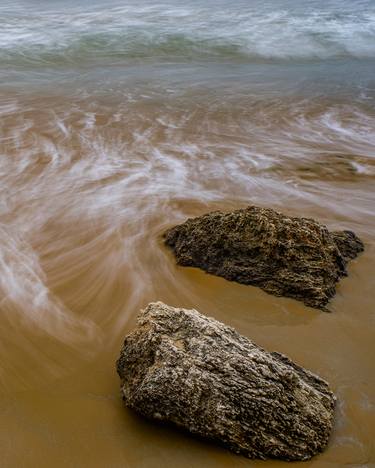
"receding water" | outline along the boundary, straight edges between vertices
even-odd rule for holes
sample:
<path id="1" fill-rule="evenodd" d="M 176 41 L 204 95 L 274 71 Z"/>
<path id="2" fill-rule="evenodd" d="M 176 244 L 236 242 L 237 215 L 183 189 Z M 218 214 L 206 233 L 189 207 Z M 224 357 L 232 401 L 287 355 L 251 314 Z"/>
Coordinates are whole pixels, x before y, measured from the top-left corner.
<path id="1" fill-rule="evenodd" d="M 338 398 L 335 429 L 327 451 L 301 467 L 375 466 L 374 290 L 375 236 L 375 1 L 315 0 L 255 0 L 121 1 L 1 0 L 0 9 L 0 355 L 1 467 L 99 467 L 118 468 L 287 466 L 283 463 L 250 461 L 169 428 L 159 427 L 138 417 L 123 407 L 114 365 L 124 336 L 134 325 L 137 311 L 154 299 L 173 305 L 194 307 L 233 326 L 265 348 L 282 352 L 329 381 Z M 161 237 L 167 227 L 213 209 L 233 209 L 251 204 L 271 207 L 292 215 L 314 217 L 334 229 L 353 229 L 366 243 L 366 252 L 351 264 L 349 277 L 341 282 L 329 314 L 308 308 L 296 301 L 270 296 L 258 289 L 228 282 L 194 269 L 176 267 L 172 254 L 164 248 Z"/>

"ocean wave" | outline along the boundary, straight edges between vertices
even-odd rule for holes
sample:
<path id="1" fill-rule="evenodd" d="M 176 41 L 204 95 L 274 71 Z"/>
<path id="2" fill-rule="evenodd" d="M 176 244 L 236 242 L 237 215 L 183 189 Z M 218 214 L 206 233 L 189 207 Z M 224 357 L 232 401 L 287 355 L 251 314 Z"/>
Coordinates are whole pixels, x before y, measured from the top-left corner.
<path id="1" fill-rule="evenodd" d="M 69 11 L 54 9 L 42 11 L 32 9 L 26 12 L 15 9 L 0 10 L 2 25 L 0 32 L 0 61 L 4 64 L 14 64 L 35 65 L 82 64 L 92 61 L 161 58 L 178 60 L 215 59 L 248 61 L 325 60 L 349 57 L 360 58 L 375 58 L 375 7 L 369 3 L 359 10 L 344 2 L 341 9 L 314 8 L 315 1 L 305 10 L 298 8 L 294 10 L 283 8 L 270 11 L 268 7 L 257 4 L 251 6 L 240 4 L 229 7 L 195 4 L 188 6 L 165 4 L 158 5 L 142 4 L 127 6 L 112 5 L 104 9 L 94 5 L 91 9 L 75 8 Z"/>

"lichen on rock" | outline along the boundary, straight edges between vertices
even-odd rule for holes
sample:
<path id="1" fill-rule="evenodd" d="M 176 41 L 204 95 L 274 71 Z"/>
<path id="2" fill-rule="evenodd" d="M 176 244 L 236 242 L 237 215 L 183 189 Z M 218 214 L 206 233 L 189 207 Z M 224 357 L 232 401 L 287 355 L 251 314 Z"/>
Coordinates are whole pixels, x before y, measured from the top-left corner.
<path id="1" fill-rule="evenodd" d="M 251 207 L 226 213 L 217 211 L 192 219 L 170 229 L 165 234 L 165 244 L 172 248 L 179 265 L 197 267 L 228 280 L 259 287 L 270 294 L 294 298 L 309 306 L 326 310 L 325 306 L 336 293 L 336 284 L 340 278 L 347 276 L 347 264 L 349 260 L 355 258 L 364 248 L 360 239 L 351 231 L 329 232 L 327 227 L 310 218 L 289 217 L 271 209 Z"/>
<path id="2" fill-rule="evenodd" d="M 286 460 L 305 460 L 322 451 L 327 444 L 333 423 L 335 398 L 325 381 L 295 364 L 282 354 L 266 351 L 231 328 L 211 318 L 205 317 L 196 311 L 170 307 L 160 302 L 151 304 L 139 314 L 137 327 L 125 339 L 117 365 L 117 370 L 121 380 L 121 389 L 126 405 L 148 418 L 173 424 L 203 438 L 215 441 L 235 452 L 251 458 L 278 458 Z"/>

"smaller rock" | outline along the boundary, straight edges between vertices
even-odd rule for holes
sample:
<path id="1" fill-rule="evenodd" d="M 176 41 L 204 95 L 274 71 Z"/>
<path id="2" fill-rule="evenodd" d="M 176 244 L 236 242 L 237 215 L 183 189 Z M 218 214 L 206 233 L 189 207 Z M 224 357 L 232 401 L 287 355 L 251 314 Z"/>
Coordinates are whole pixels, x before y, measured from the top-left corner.
<path id="1" fill-rule="evenodd" d="M 173 424 L 201 437 L 213 440 L 236 452 L 251 458 L 278 458 L 286 460 L 305 460 L 322 451 L 327 444 L 333 423 L 335 397 L 325 381 L 300 367 L 281 354 L 267 352 L 229 327 L 211 318 L 207 318 L 196 311 L 170 307 L 160 302 L 150 304 L 139 316 L 136 329 L 126 337 L 117 364 L 117 371 L 121 379 L 121 389 L 126 405 L 148 418 Z"/>
<path id="2" fill-rule="evenodd" d="M 244 284 L 256 286 L 273 295 L 289 297 L 302 301 L 309 306 L 326 310 L 325 306 L 336 293 L 335 286 L 341 277 L 347 276 L 347 263 L 365 249 L 361 240 L 351 231 L 328 232 L 327 227 L 312 219 L 286 216 L 274 210 L 252 206 L 227 213 L 217 211 L 192 219 L 172 228 L 165 233 L 165 244 L 172 248 L 179 265 L 198 267 L 209 273 Z"/>

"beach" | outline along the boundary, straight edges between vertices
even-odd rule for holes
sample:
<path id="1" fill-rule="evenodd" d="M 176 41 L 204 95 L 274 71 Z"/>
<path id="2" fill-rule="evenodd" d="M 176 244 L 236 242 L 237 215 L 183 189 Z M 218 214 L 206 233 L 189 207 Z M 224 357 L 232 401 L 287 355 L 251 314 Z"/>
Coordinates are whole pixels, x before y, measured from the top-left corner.
<path id="1" fill-rule="evenodd" d="M 194 308 L 229 325 L 268 350 L 281 352 L 329 382 L 337 397 L 335 428 L 325 453 L 302 465 L 310 467 L 373 466 L 375 462 L 375 378 L 373 368 L 374 343 L 375 179 L 375 5 L 370 1 L 289 1 L 176 1 L 101 2 L 17 1 L 0 4 L 0 318 L 0 390 L 2 467 L 130 467 L 230 467 L 285 466 L 284 462 L 248 460 L 168 427 L 157 426 L 135 415 L 122 404 L 115 364 L 125 335 L 134 327 L 138 311 L 152 301 L 162 301 L 172 306 Z M 232 211 L 250 205 L 272 208 L 291 216 L 313 217 L 331 230 L 351 229 L 364 241 L 365 251 L 349 265 L 349 276 L 340 282 L 327 314 L 291 299 L 271 296 L 258 288 L 230 282 L 194 268 L 180 267 L 161 237 L 167 229 L 192 217 L 216 210 Z"/>

